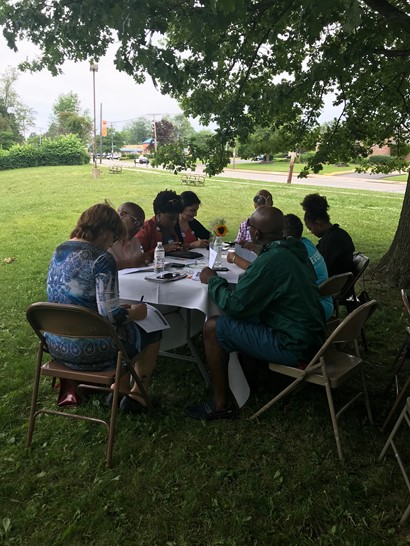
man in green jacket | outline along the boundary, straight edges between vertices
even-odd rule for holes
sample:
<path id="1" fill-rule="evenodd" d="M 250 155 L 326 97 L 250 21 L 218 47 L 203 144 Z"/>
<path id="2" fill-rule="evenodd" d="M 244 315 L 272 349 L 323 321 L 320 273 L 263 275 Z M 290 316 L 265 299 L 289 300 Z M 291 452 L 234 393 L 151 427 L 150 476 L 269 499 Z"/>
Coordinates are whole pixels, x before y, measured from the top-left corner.
<path id="1" fill-rule="evenodd" d="M 205 351 L 214 387 L 214 400 L 188 407 L 185 413 L 193 418 L 209 420 L 235 417 L 236 410 L 229 387 L 228 376 L 229 352 L 237 351 L 253 358 L 296 367 L 307 363 L 322 345 L 325 335 L 325 322 L 314 271 L 303 243 L 295 239 L 283 239 L 283 213 L 275 207 L 260 206 L 249 219 L 252 241 L 262 246 L 261 252 L 232 290 L 228 286 L 227 282 L 208 267 L 201 272 L 201 282 L 208 284 L 209 295 L 226 315 L 208 318 L 204 326 Z"/>

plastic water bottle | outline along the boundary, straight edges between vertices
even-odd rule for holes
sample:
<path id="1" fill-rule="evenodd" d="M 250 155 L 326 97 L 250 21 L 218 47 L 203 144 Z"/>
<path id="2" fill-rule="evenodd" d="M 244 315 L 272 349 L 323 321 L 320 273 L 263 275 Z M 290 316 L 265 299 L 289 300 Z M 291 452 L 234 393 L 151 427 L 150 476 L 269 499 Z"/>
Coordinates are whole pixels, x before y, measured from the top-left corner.
<path id="1" fill-rule="evenodd" d="M 223 242 L 221 237 L 217 236 L 214 241 L 213 250 L 217 253 L 214 264 L 214 267 L 221 267 L 222 263 L 221 261 L 222 257 L 222 246 Z"/>
<path id="2" fill-rule="evenodd" d="M 165 250 L 163 246 L 162 242 L 158 242 L 154 252 L 154 272 L 157 273 L 161 273 L 164 271 L 165 263 Z"/>

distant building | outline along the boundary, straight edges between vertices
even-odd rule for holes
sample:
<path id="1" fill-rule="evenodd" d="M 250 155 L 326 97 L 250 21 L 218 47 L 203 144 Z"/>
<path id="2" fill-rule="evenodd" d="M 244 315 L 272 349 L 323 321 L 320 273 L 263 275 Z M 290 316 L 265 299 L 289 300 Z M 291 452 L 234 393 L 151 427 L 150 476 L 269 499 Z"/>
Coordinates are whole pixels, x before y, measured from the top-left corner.
<path id="1" fill-rule="evenodd" d="M 144 143 L 139 144 L 125 145 L 121 148 L 120 149 L 121 153 L 126 154 L 128 154 L 138 156 L 142 154 L 142 155 L 146 155 L 150 153 L 150 148 L 153 143 L 153 139 L 148 139 L 143 142 Z"/>

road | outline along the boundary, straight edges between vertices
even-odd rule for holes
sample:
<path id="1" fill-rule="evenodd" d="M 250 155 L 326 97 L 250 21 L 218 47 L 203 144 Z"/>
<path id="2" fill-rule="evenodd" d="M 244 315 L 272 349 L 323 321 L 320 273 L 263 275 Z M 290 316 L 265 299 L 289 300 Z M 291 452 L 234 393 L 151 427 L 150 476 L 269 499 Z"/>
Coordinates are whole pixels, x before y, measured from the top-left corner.
<path id="1" fill-rule="evenodd" d="M 306 179 L 298 179 L 296 174 L 292 180 L 292 185 L 331 187 L 396 193 L 401 194 L 405 194 L 406 182 L 394 182 L 385 180 L 381 178 L 382 175 L 373 175 L 365 173 L 348 173 L 350 174 L 331 175 L 311 175 Z M 264 171 L 247 171 L 239 169 L 226 168 L 223 172 L 217 175 L 217 178 L 228 178 L 242 180 L 249 180 L 266 182 L 287 183 L 287 173 L 268 173 Z M 155 172 L 160 172 L 160 169 L 153 169 L 149 166 L 140 165 L 136 168 L 132 161 L 121 161 L 121 162 L 103 159 L 102 164 L 106 166 L 121 164 L 124 168 L 148 170 Z M 203 172 L 203 166 L 198 166 L 195 172 L 199 174 Z"/>

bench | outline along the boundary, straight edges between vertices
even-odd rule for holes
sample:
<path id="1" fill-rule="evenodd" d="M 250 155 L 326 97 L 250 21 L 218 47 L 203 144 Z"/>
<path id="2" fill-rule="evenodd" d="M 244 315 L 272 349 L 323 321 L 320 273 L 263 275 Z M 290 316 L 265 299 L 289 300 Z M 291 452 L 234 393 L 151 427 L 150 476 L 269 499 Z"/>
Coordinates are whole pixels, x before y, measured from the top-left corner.
<path id="1" fill-rule="evenodd" d="M 109 168 L 109 173 L 112 174 L 121 174 L 122 172 L 122 166 L 112 166 L 110 167 Z"/>
<path id="2" fill-rule="evenodd" d="M 181 176 L 181 183 L 187 185 L 200 186 L 204 186 L 205 184 L 205 180 L 206 176 L 204 175 L 192 174 L 185 174 Z"/>

